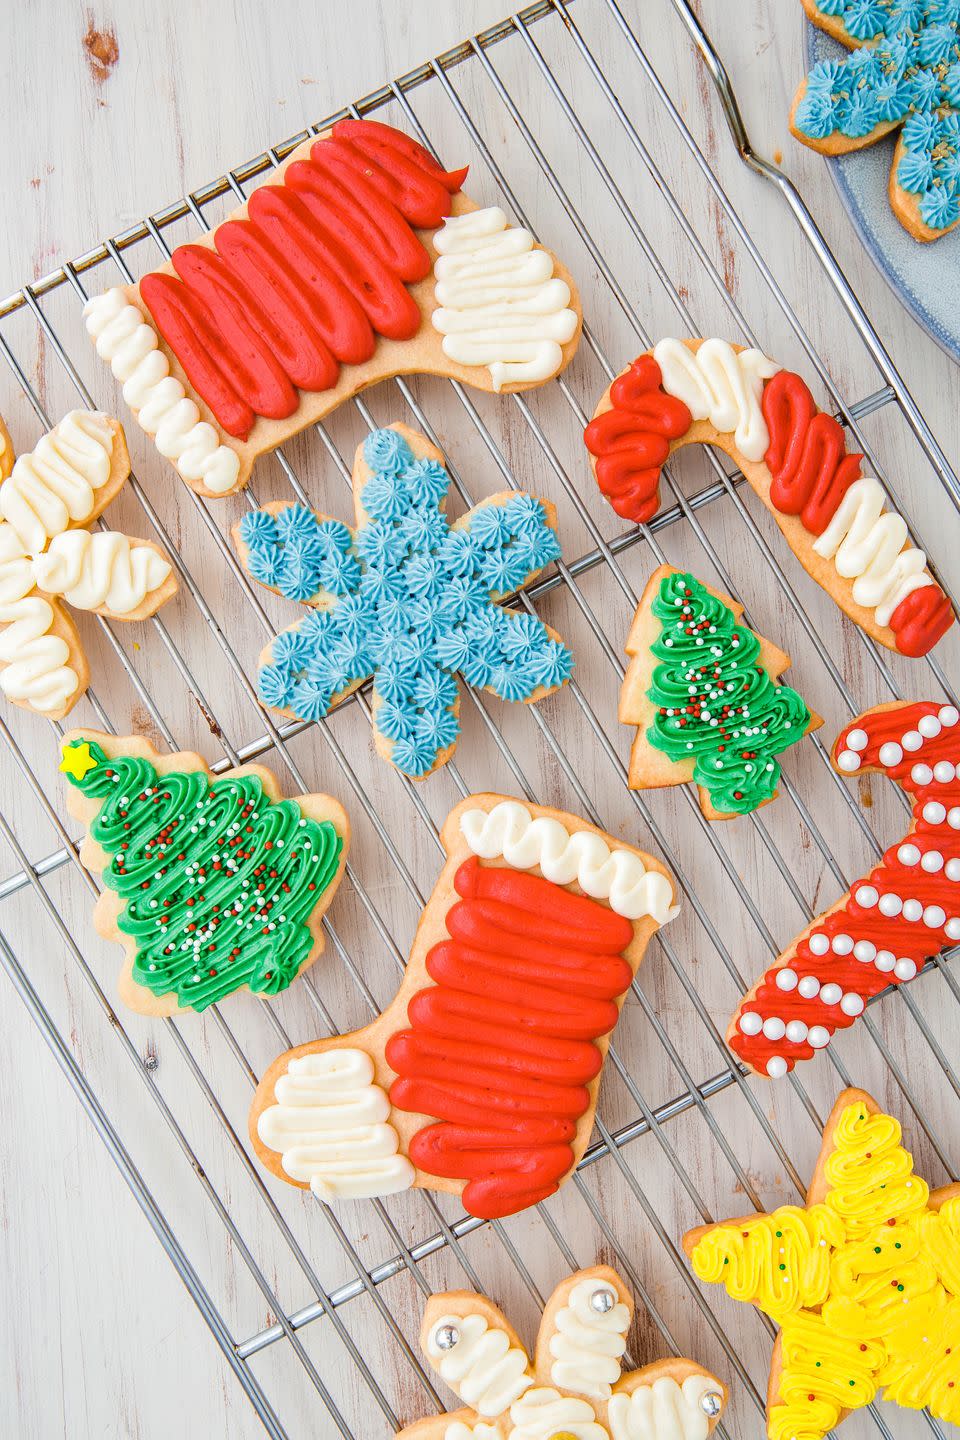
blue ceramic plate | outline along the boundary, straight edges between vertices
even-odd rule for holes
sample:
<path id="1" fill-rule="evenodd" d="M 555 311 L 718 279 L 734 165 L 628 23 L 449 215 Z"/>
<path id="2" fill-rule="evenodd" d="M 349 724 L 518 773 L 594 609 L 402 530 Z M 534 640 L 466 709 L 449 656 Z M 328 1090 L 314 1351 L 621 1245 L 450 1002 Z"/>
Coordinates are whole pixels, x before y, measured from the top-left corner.
<path id="1" fill-rule="evenodd" d="M 888 203 L 887 188 L 896 136 L 888 136 L 873 146 L 843 156 L 825 158 L 841 199 L 870 257 L 904 306 L 952 359 L 960 363 L 960 306 L 957 299 L 960 276 L 960 227 L 931 244 L 915 241 L 895 218 Z M 849 52 L 818 28 L 806 21 L 805 49 L 808 69 L 824 59 L 840 59 Z"/>

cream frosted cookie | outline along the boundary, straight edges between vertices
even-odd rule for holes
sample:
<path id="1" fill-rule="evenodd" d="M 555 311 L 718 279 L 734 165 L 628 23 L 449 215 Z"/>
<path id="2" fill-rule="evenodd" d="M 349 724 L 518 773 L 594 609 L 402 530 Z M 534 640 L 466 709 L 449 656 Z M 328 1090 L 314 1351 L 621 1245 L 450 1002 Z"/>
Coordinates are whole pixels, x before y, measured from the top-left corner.
<path id="1" fill-rule="evenodd" d="M 934 241 L 960 223 L 960 10 L 954 0 L 801 0 L 810 21 L 855 52 L 840 63 L 829 59 L 816 64 L 798 88 L 790 114 L 790 130 L 800 142 L 827 155 L 840 155 L 869 145 L 900 129 L 887 186 L 895 216 L 916 240 Z"/>
<path id="2" fill-rule="evenodd" d="M 124 946 L 126 958 L 119 985 L 122 1000 L 139 1013 L 162 1016 L 203 1009 L 244 988 L 270 998 L 282 992 L 324 949 L 321 921 L 342 879 L 349 839 L 347 815 L 337 801 L 322 793 L 283 799 L 271 771 L 249 764 L 214 776 L 200 756 L 189 752 L 159 754 L 146 740 L 83 730 L 64 737 L 61 768 L 70 783 L 68 811 L 88 828 L 79 856 L 86 868 L 103 876 L 104 887 L 93 913 L 97 933 Z"/>
<path id="3" fill-rule="evenodd" d="M 701 809 L 709 820 L 720 820 L 751 812 L 776 797 L 780 773 L 779 754 L 822 723 L 794 689 L 773 682 L 790 666 L 790 656 L 739 623 L 744 607 L 674 567 L 663 565 L 650 576 L 637 609 L 626 646 L 630 660 L 620 693 L 619 720 L 637 728 L 630 759 L 628 783 L 635 790 L 697 782 Z"/>
<path id="4" fill-rule="evenodd" d="M 385 1012 L 359 1031 L 294 1047 L 273 1063 L 260 1080 L 250 1115 L 250 1136 L 259 1159 L 274 1175 L 327 1201 L 386 1195 L 415 1186 L 460 1195 L 466 1210 L 485 1219 L 512 1214 L 552 1195 L 568 1177 L 588 1145 L 609 1038 L 651 935 L 676 914 L 672 879 L 657 861 L 570 814 L 489 794 L 468 796 L 449 814 L 441 833 L 447 860 L 421 918 L 400 990 Z"/>
<path id="5" fill-rule="evenodd" d="M 843 428 L 832 416 L 819 411 L 804 380 L 758 351 L 716 339 L 667 339 L 633 362 L 604 392 L 584 437 L 598 485 L 619 515 L 642 523 L 659 509 L 659 470 L 674 451 L 691 443 L 714 445 L 731 455 L 771 514 L 804 568 L 850 618 L 883 646 L 912 657 L 927 654 L 954 621 L 952 606 L 928 571 L 925 553 L 912 545 L 905 520 L 889 508 L 879 480 L 861 473 L 861 455 L 846 454 Z"/>
<path id="6" fill-rule="evenodd" d="M 901 1125 L 861 1089 L 842 1091 L 824 1129 L 822 1146 L 804 1206 L 788 1206 L 694 1229 L 684 1237 L 684 1247 L 700 1280 L 723 1284 L 734 1299 L 754 1304 L 780 1326 L 771 1364 L 767 1410 L 770 1440 L 819 1439 L 853 1411 L 871 1404 L 883 1390 L 885 1399 L 914 1410 L 926 1406 L 936 1418 L 960 1424 L 960 1184 L 933 1191 L 914 1171 L 912 1156 L 901 1146 Z"/>
<path id="7" fill-rule="evenodd" d="M 850 1027 L 862 1014 L 867 1000 L 889 985 L 911 981 L 927 958 L 960 940 L 960 713 L 955 706 L 928 702 L 894 702 L 866 711 L 842 731 L 834 746 L 833 765 L 843 776 L 882 771 L 901 787 L 911 801 L 912 821 L 905 834 L 843 897 L 804 928 L 742 1000 L 730 1022 L 726 1041 L 737 1055 L 756 1072 L 777 1079 L 827 1045 L 836 1031 Z"/>
<path id="8" fill-rule="evenodd" d="M 0 436 L 0 689 L 10 701 L 55 720 L 64 717 L 88 687 L 89 671 L 78 633 L 64 606 L 91 611 L 118 620 L 137 621 L 154 614 L 177 590 L 171 559 L 154 543 L 94 527 L 94 522 L 116 496 L 129 475 L 129 459 L 122 426 L 106 414 L 73 410 L 40 439 L 33 451 L 16 459 L 5 425 Z"/>
<path id="9" fill-rule="evenodd" d="M 518 391 L 540 385 L 569 364 L 579 339 L 582 312 L 573 282 L 559 261 L 497 207 L 479 208 L 459 191 L 467 169 L 446 173 L 422 146 L 398 130 L 376 121 L 345 119 L 317 138 L 306 141 L 216 230 L 174 250 L 171 260 L 133 285 L 113 289 L 87 303 L 85 323 L 101 357 L 109 363 L 138 422 L 191 487 L 206 496 L 225 496 L 246 484 L 256 457 L 318 421 L 343 401 L 383 379 L 413 373 L 441 374 L 486 391 Z"/>
<path id="10" fill-rule="evenodd" d="M 422 779 L 450 759 L 460 733 L 458 674 L 468 683 L 510 701 L 534 703 L 566 683 L 574 658 L 555 632 L 531 615 L 502 608 L 502 602 L 560 556 L 555 509 L 549 502 L 524 493 L 504 492 L 485 500 L 453 523 L 444 514 L 450 480 L 441 453 L 422 436 L 400 424 L 372 432 L 356 452 L 353 474 L 356 528 L 293 503 L 277 502 L 245 515 L 233 531 L 243 565 L 254 578 L 292 600 L 311 606 L 311 615 L 278 635 L 261 653 L 257 688 L 264 703 L 295 719 L 320 720 L 372 675 L 374 739 L 379 754 L 411 778 Z"/>
<path id="11" fill-rule="evenodd" d="M 462 1290 L 433 1295 L 427 1303 L 421 1330 L 421 1347 L 438 1375 L 465 1405 L 462 1409 L 421 1420 L 399 1431 L 400 1440 L 567 1440 L 707 1440 L 727 1404 L 728 1392 L 722 1382 L 691 1360 L 680 1358 L 660 1360 L 624 1374 L 621 1366 L 634 1309 L 632 1296 L 615 1269 L 602 1265 L 574 1272 L 556 1288 L 543 1311 L 532 1362 L 518 1335 L 502 1313 L 486 1296 Z"/>

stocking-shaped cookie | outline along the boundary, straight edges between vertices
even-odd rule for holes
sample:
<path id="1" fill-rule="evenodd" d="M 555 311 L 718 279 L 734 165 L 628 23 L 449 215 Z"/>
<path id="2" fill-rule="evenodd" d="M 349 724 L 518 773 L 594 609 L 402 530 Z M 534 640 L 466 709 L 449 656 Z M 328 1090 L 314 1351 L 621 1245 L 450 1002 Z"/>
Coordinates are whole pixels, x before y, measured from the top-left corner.
<path id="1" fill-rule="evenodd" d="M 781 1327 L 772 1357 L 768 1395 L 768 1434 L 776 1440 L 797 1436 L 818 1440 L 849 1413 L 870 1404 L 882 1389 L 885 1399 L 913 1410 L 926 1406 L 936 1418 L 960 1423 L 960 1184 L 934 1191 L 914 1172 L 912 1156 L 901 1146 L 901 1125 L 864 1092 L 852 1088 L 841 1093 L 824 1130 L 823 1143 L 804 1207 L 790 1206 L 698 1228 L 685 1235 L 684 1247 L 699 1278 L 724 1285 L 733 1298 L 756 1305 Z"/>
<path id="2" fill-rule="evenodd" d="M 911 980 L 927 957 L 960 940 L 960 716 L 954 705 L 892 702 L 865 712 L 838 736 L 833 753 L 833 765 L 844 776 L 881 770 L 903 788 L 912 801 L 912 822 L 905 835 L 844 896 L 802 931 L 745 997 L 732 1018 L 727 1037 L 730 1047 L 755 1071 L 777 1079 L 827 1045 L 836 1030 L 847 1028 L 862 1014 L 866 1000 L 889 985 Z"/>
<path id="3" fill-rule="evenodd" d="M 854 51 L 847 60 L 818 62 L 800 85 L 791 109 L 790 128 L 798 140 L 824 154 L 835 155 L 863 148 L 900 128 L 887 187 L 893 213 L 915 239 L 932 242 L 960 222 L 960 8 L 955 0 L 801 0 L 811 22 Z"/>
<path id="4" fill-rule="evenodd" d="M 117 420 L 98 412 L 72 411 L 40 440 L 33 451 L 14 460 L 9 434 L 0 420 L 0 627 L 0 689 L 12 702 L 56 720 L 65 716 L 87 688 L 89 671 L 78 633 L 63 604 L 116 619 L 134 621 L 150 616 L 176 592 L 177 584 L 169 558 L 156 544 L 92 526 L 128 479 L 130 464 L 123 431 Z"/>
<path id="5" fill-rule="evenodd" d="M 200 756 L 192 753 L 160 754 L 140 737 L 116 737 L 88 730 L 65 736 L 61 769 L 70 781 L 69 812 L 88 826 L 79 856 L 88 869 L 103 875 L 105 887 L 93 912 L 98 933 L 125 946 L 126 960 L 119 986 L 122 1000 L 140 1013 L 165 1016 L 187 1009 L 199 1011 L 244 987 L 269 998 L 283 991 L 323 950 L 321 920 L 338 887 L 345 865 L 350 830 L 344 810 L 332 797 L 316 793 L 283 800 L 271 771 L 249 764 L 214 777 Z"/>
<path id="6" fill-rule="evenodd" d="M 661 566 L 650 576 L 637 609 L 626 646 L 630 661 L 621 690 L 619 720 L 638 728 L 630 756 L 629 783 L 633 789 L 657 788 L 694 781 L 698 786 L 701 809 L 708 819 L 717 820 L 751 812 L 776 797 L 780 773 L 779 754 L 822 723 L 794 689 L 773 683 L 790 664 L 790 656 L 739 623 L 744 607 L 672 566 Z"/>
<path id="7" fill-rule="evenodd" d="M 557 259 L 495 207 L 479 209 L 459 190 L 467 171 L 445 172 L 417 141 L 378 121 L 346 119 L 297 147 L 250 199 L 212 232 L 174 250 L 171 260 L 133 285 L 111 289 L 86 306 L 86 324 L 101 357 L 109 362 L 138 421 L 185 480 L 203 495 L 225 495 L 246 484 L 255 458 L 322 418 L 340 403 L 380 380 L 409 373 L 440 374 L 484 390 L 517 391 L 540 385 L 570 362 L 580 334 L 580 308 L 569 276 Z"/>
<path id="8" fill-rule="evenodd" d="M 250 1136 L 260 1159 L 276 1176 L 328 1199 L 386 1195 L 415 1185 L 461 1195 L 465 1208 L 484 1219 L 511 1214 L 552 1195 L 570 1174 L 589 1141 L 608 1044 L 627 990 L 653 932 L 676 914 L 672 881 L 659 862 L 571 815 L 485 793 L 467 798 L 449 814 L 441 834 L 448 858 L 419 925 L 399 993 L 380 1017 L 362 1030 L 297 1046 L 276 1060 L 260 1080 L 250 1117 Z"/>
<path id="9" fill-rule="evenodd" d="M 449 760 L 460 732 L 457 672 L 469 683 L 510 701 L 534 703 L 564 684 L 572 671 L 573 657 L 556 634 L 533 616 L 502 608 L 502 602 L 560 554 L 554 506 L 536 497 L 512 491 L 495 495 L 452 523 L 444 512 L 450 480 L 440 452 L 423 437 L 400 423 L 371 433 L 356 452 L 353 475 L 357 522 L 355 529 L 292 502 L 276 502 L 247 514 L 233 531 L 244 566 L 254 578 L 292 600 L 313 607 L 309 618 L 281 633 L 262 651 L 258 687 L 262 701 L 292 718 L 319 720 L 372 675 L 374 736 L 378 752 L 411 778 L 421 779 Z"/>
<path id="10" fill-rule="evenodd" d="M 421 1347 L 442 1379 L 464 1403 L 465 1408 L 419 1421 L 399 1431 L 398 1440 L 636 1440 L 707 1440 L 726 1404 L 728 1392 L 722 1382 L 688 1358 L 663 1359 L 623 1375 L 620 1367 L 633 1312 L 633 1299 L 617 1272 L 605 1265 L 577 1271 L 559 1285 L 544 1308 L 532 1363 L 514 1329 L 488 1297 L 462 1290 L 435 1295 L 428 1301 L 421 1331 Z"/>
<path id="11" fill-rule="evenodd" d="M 846 453 L 844 431 L 834 417 L 818 410 L 805 381 L 755 349 L 745 349 L 717 339 L 663 339 L 622 373 L 603 394 L 584 436 L 598 485 L 619 515 L 643 523 L 658 511 L 660 469 L 673 452 L 692 443 L 715 445 L 733 457 L 809 574 L 857 624 L 882 645 L 914 658 L 927 653 L 954 621 L 952 606 L 928 571 L 925 553 L 911 544 L 905 520 L 889 508 L 879 480 L 860 474 L 861 455 Z"/>

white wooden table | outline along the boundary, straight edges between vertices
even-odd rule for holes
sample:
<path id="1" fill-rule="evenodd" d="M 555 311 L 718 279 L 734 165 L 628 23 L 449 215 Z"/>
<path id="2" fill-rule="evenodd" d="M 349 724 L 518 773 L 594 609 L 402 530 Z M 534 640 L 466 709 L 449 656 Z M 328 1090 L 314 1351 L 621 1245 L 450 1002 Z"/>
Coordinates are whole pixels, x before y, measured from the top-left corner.
<path id="1" fill-rule="evenodd" d="M 0 155 L 4 221 L 0 260 L 2 295 L 247 157 L 501 17 L 504 0 L 460 0 L 456 6 L 365 0 L 210 0 L 201 4 L 108 0 L 87 11 L 59 0 L 34 0 L 7 15 L 6 144 Z M 262 1431 L 215 1344 L 11 987 L 0 978 L 4 1025 L 0 1062 L 6 1121 L 0 1132 L 0 1434 L 32 1439 L 254 1437 Z M 701 14 L 727 64 L 753 138 L 764 154 L 780 152 L 949 456 L 960 451 L 960 373 L 902 310 L 859 246 L 819 158 L 791 142 L 786 125 L 787 104 L 802 70 L 799 0 L 703 0 Z M 0 917 L 120 1132 L 128 1137 L 188 1251 L 245 1336 L 273 1320 L 181 1168 L 174 1175 L 155 1120 L 72 967 L 24 900 Z M 750 205 L 752 235 L 791 285 L 791 296 L 849 396 L 877 388 L 876 374 L 839 318 L 820 271 L 773 195 L 739 167 L 705 76 L 675 21 L 642 36 L 663 68 L 687 77 L 684 114 L 736 202 Z M 712 516 L 713 533 L 764 630 L 790 647 L 808 698 L 827 717 L 826 742 L 847 714 L 735 517 Z M 955 512 L 944 504 L 903 425 L 884 414 L 873 432 L 902 499 L 954 583 L 960 575 Z M 133 1018 L 128 1028 L 143 1054 L 154 1053 L 180 1118 L 192 1104 L 192 1133 L 258 1254 L 271 1255 L 268 1220 L 225 1162 L 218 1170 L 214 1122 L 198 1098 L 186 1103 L 182 1070 L 161 1029 Z M 636 1263 L 693 1353 L 717 1365 L 715 1343 L 690 1308 L 643 1215 L 625 1192 L 620 1210 Z M 403 1420 L 427 1413 L 428 1404 L 369 1305 L 357 1301 L 346 1322 Z M 651 797 L 651 807 L 691 864 L 732 949 L 741 934 L 709 852 L 674 793 Z M 324 1407 L 276 1345 L 256 1364 L 293 1437 L 334 1434 Z M 887 697 L 854 636 L 777 548 L 862 705 Z M 798 928 L 795 906 L 770 880 L 762 849 L 744 827 L 721 840 L 781 943 Z M 647 994 L 699 1077 L 719 1063 L 652 950 Z M 770 309 L 717 207 L 708 244 L 730 288 L 763 338 Z M 813 906 L 837 892 L 790 805 L 781 800 L 769 820 Z M 890 1003 L 880 1025 L 912 1082 L 949 1137 L 957 1121 L 927 1058 L 915 1067 L 901 1009 Z M 374 1436 L 386 1423 L 355 1388 L 343 1350 L 321 1322 L 308 1328 L 310 1355 Z M 719 1212 L 743 1205 L 691 1119 L 669 1131 Z M 694 924 L 671 935 L 721 1026 L 733 994 Z M 790 767 L 851 868 L 864 854 L 810 756 Z M 417 912 L 380 873 L 376 846 L 361 832 L 355 863 L 406 944 Z M 193 1048 L 241 1130 L 247 1095 L 206 1020 Z M 611 828 L 647 841 L 609 771 L 589 752 L 576 757 Z M 621 1049 L 657 1101 L 678 1091 L 660 1052 L 637 1053 L 645 1034 L 635 1009 L 623 1020 Z M 529 1326 L 535 1312 L 501 1249 L 477 1238 L 482 1279 Z M 600 237 L 653 331 L 677 324 L 646 279 L 632 286 L 630 236 Z M 309 1201 L 284 1192 L 281 1205 L 321 1270 L 337 1242 Z M 57 898 L 107 989 L 117 958 L 92 938 L 83 891 L 65 884 Z M 532 1220 L 510 1228 L 541 1288 L 549 1291 L 565 1267 Z M 801 1162 L 812 1160 L 816 1139 L 796 1105 L 762 1090 L 762 1100 Z M 630 738 L 614 726 L 615 684 L 597 658 L 583 657 L 582 682 L 624 755 Z M 535 736 L 505 715 L 504 730 L 559 802 L 572 799 Z M 745 1166 L 767 1202 L 790 1198 L 789 1185 L 769 1150 L 745 1140 Z M 723 1313 L 759 1385 L 767 1343 L 758 1326 L 729 1308 Z M 342 1220 L 366 1262 L 393 1251 L 377 1221 L 355 1211 Z M 0 407 L 25 449 L 39 425 L 13 383 L 0 385 Z M 652 1200 L 670 1237 L 695 1220 L 686 1196 L 665 1182 Z M 214 759 L 218 750 L 189 700 L 173 696 L 170 723 Z M 389 999 L 396 971 L 367 927 L 367 978 L 379 1004 Z M 384 1288 L 408 1336 L 415 1336 L 421 1296 L 399 1280 Z M 724 312 L 696 269 L 680 264 L 689 301 L 722 326 Z M 846 1050 L 854 1071 L 896 1103 L 898 1094 L 869 1050 Z M 590 317 L 617 364 L 634 353 L 614 316 Z M 177 637 L 203 668 L 209 662 L 203 628 L 188 614 L 178 619 Z M 343 979 L 330 982 L 338 1024 L 362 1023 L 362 1008 Z M 421 837 L 406 841 L 420 887 L 428 892 L 437 852 Z M 283 1015 L 297 1040 L 319 1033 L 315 1014 L 292 994 Z M 155 498 L 177 482 L 139 443 L 140 472 Z M 311 1297 L 281 1255 L 270 1272 L 293 1307 Z M 358 719 L 351 760 L 372 785 L 383 784 Z M 298 742 L 297 756 L 316 780 L 334 780 L 327 755 Z M 269 1032 L 240 1030 L 259 1069 L 277 1049 Z M 629 614 L 620 594 L 601 619 L 618 650 Z M 377 800 L 394 832 L 409 823 L 396 785 Z M 642 218 L 652 240 L 670 253 L 672 228 L 654 205 Z M 608 118 L 603 137 L 621 177 L 635 164 Z M 21 840 L 33 856 L 51 849 L 51 832 L 24 819 Z M 571 1212 L 570 1240 L 582 1264 L 594 1259 L 582 1215 Z M 46 357 L 23 321 L 29 375 L 43 387 Z M 256 734 L 256 718 L 233 697 L 223 703 L 240 737 Z M 510 460 L 538 489 L 542 467 L 523 440 Z M 837 1082 L 824 1068 L 806 1078 L 819 1106 L 828 1108 Z M 895 835 L 900 811 L 877 789 L 878 834 Z M 612 26 L 598 40 L 600 59 L 617 73 L 623 49 Z M 580 522 L 561 514 L 568 556 L 590 547 Z M 622 0 L 635 24 L 667 11 L 661 0 Z M 611 1125 L 632 1112 L 612 1083 L 600 1111 Z M 466 1282 L 443 1257 L 424 1266 L 431 1284 Z M 31 742 L 50 786 L 51 741 L 38 721 Z M 457 796 L 445 779 L 436 781 L 428 803 L 436 819 Z M 183 552 L 205 557 L 196 519 L 184 513 Z M 481 735 L 464 773 L 476 788 L 486 787 Z M 734 1433 L 760 1434 L 756 1412 L 744 1405 L 733 1414 Z M 150 716 L 123 700 L 112 712 L 149 731 Z M 597 1170 L 594 1183 L 616 1209 L 617 1174 Z M 532 128 L 561 143 L 554 118 L 527 111 Z M 594 367 L 573 385 L 585 404 L 599 390 Z M 619 528 L 590 491 L 588 504 L 609 537 Z M 60 381 L 45 400 L 56 414 L 72 400 Z M 483 468 L 482 454 L 457 448 L 451 419 L 453 458 Z M 335 475 L 327 487 L 331 508 L 346 505 L 346 491 Z M 680 193 L 702 209 L 702 187 L 681 176 Z M 631 553 L 630 582 L 640 584 L 650 557 Z M 549 721 L 578 744 L 560 701 Z M 736 959 L 751 974 L 766 957 L 755 948 Z M 894 1434 L 918 1433 L 902 1414 L 887 1414 Z M 662 1354 L 658 1334 L 641 1321 L 642 1344 Z M 32 717 L 17 716 L 17 737 L 29 744 Z M 865 1420 L 853 1420 L 844 1436 L 874 1433 Z M 939 1175 L 929 1147 L 917 1135 L 919 1155 Z M 941 1038 L 957 1063 L 956 1026 Z M 956 681 L 957 642 L 944 655 Z M 562 618 L 575 631 L 576 611 L 566 602 Z M 350 1274 L 331 1258 L 331 1281 Z"/>

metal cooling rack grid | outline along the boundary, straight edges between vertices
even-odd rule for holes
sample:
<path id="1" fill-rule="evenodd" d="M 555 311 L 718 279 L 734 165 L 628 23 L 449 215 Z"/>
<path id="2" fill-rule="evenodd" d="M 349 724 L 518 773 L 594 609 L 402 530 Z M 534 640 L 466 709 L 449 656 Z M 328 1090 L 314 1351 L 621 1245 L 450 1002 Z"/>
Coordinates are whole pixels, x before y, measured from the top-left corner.
<path id="1" fill-rule="evenodd" d="M 131 449 L 147 458 L 118 508 L 132 534 L 148 526 L 180 557 L 183 600 L 137 631 L 87 624 L 96 681 L 77 719 L 124 731 L 133 723 L 174 748 L 198 745 L 219 769 L 262 755 L 289 792 L 330 787 L 343 798 L 357 830 L 349 874 L 326 925 L 328 952 L 277 1006 L 237 1002 L 204 1018 L 149 1024 L 110 1008 L 116 954 L 96 942 L 88 919 L 97 885 L 77 864 L 74 837 L 59 818 L 50 739 L 30 716 L 2 716 L 4 775 L 18 782 L 17 804 L 0 815 L 3 866 L 0 959 L 270 1434 L 379 1434 L 445 1403 L 419 1359 L 415 1339 L 424 1296 L 452 1284 L 491 1291 L 526 1326 L 565 1270 L 601 1257 L 618 1266 L 638 1296 L 640 1336 L 631 1364 L 668 1352 L 693 1354 L 732 1382 L 736 1397 L 724 1433 L 760 1434 L 770 1326 L 697 1286 L 676 1246 L 683 1227 L 746 1205 L 775 1204 L 802 1194 L 824 1115 L 842 1083 L 865 1083 L 900 1112 L 932 1179 L 956 1176 L 958 979 L 942 958 L 872 1008 L 859 1027 L 776 1091 L 740 1076 L 722 1042 L 722 1023 L 747 979 L 880 848 L 867 809 L 874 800 L 879 834 L 896 833 L 903 797 L 854 791 L 828 768 L 829 737 L 844 718 L 880 698 L 954 694 L 938 660 L 907 666 L 853 631 L 790 561 L 770 521 L 713 453 L 683 460 L 693 493 L 667 478 L 663 511 L 650 526 L 619 533 L 587 477 L 579 432 L 606 380 L 659 333 L 719 333 L 758 344 L 818 379 L 877 473 L 887 422 L 912 428 L 925 469 L 943 483 L 928 506 L 938 532 L 960 500 L 956 479 L 790 182 L 752 155 L 719 63 L 684 0 L 663 0 L 641 43 L 615 0 L 582 0 L 575 11 L 542 2 L 359 102 L 353 113 L 378 110 L 449 157 L 472 160 L 472 193 L 534 226 L 582 279 L 588 325 L 575 367 L 546 391 L 495 402 L 439 381 L 383 384 L 259 469 L 247 495 L 209 508 L 170 476 L 130 424 Z M 256 1076 L 281 1047 L 361 1024 L 391 998 L 414 924 L 437 871 L 438 823 L 455 800 L 477 788 L 499 788 L 561 803 L 662 854 L 685 892 L 686 915 L 652 944 L 611 1048 L 594 1143 L 565 1191 L 532 1213 L 488 1226 L 423 1192 L 332 1212 L 266 1180 L 246 1153 L 245 1113 Z M 369 760 L 368 703 L 363 692 L 321 726 L 273 725 L 250 685 L 257 650 L 291 614 L 242 575 L 226 537 L 230 522 L 271 489 L 347 515 L 349 458 L 365 427 L 402 417 L 441 441 L 465 505 L 486 490 L 522 484 L 558 501 L 566 562 L 522 596 L 574 643 L 579 676 L 558 700 L 510 711 L 465 691 L 465 738 L 454 762 L 420 789 Z M 643 796 L 624 788 L 625 732 L 615 723 L 622 640 L 646 572 L 669 556 L 755 603 L 756 624 L 793 650 L 796 682 L 829 718 L 791 765 L 780 803 L 736 827 L 708 827 L 689 790 Z M 112 403 L 78 320 L 84 294 L 148 269 L 185 233 L 214 223 L 302 134 L 0 304 L 0 350 L 41 428 L 71 404 Z M 864 382 L 847 405 L 790 301 L 789 263 L 775 273 L 734 203 L 770 204 L 764 192 L 721 183 L 662 78 L 662 35 L 683 24 L 714 74 L 740 153 L 779 187 L 797 222 L 792 263 L 815 256 L 852 322 L 844 361 Z M 123 1136 L 99 1095 L 116 1089 L 115 1042 L 137 1071 L 143 1120 Z M 942 1431 L 934 1421 L 874 1407 L 844 1433 Z M 99 1056 L 82 1067 L 61 1013 L 64 978 Z M 751 314 L 729 294 L 730 255 L 758 276 Z M 615 30 L 623 46 L 608 74 L 595 61 L 598 37 Z"/>

